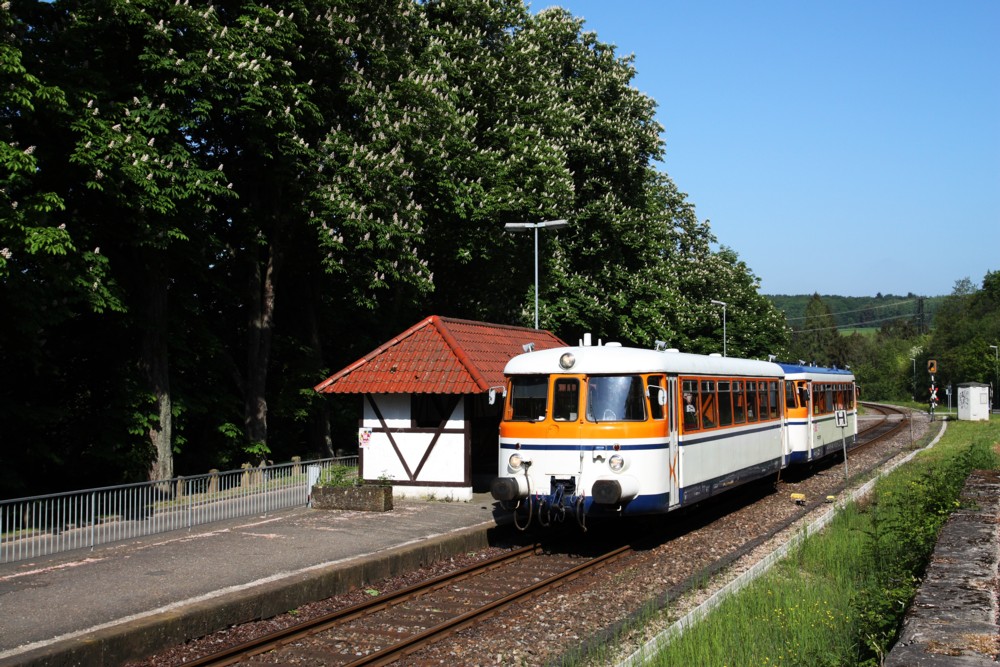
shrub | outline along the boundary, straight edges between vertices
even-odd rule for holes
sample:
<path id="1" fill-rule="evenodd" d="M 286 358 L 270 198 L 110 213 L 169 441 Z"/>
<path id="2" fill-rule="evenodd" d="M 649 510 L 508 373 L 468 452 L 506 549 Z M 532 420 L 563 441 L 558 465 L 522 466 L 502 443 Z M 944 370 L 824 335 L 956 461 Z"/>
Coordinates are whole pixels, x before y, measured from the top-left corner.
<path id="1" fill-rule="evenodd" d="M 335 465 L 327 468 L 322 472 L 317 484 L 320 487 L 351 487 L 360 485 L 361 481 L 357 474 L 358 470 L 354 467 L 341 465 Z"/>

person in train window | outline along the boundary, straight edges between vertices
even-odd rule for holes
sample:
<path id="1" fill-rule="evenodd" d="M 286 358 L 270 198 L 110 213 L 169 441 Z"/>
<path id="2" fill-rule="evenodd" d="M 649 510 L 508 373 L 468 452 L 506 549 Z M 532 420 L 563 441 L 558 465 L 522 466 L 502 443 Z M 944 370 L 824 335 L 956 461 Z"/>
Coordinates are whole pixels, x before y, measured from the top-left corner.
<path id="1" fill-rule="evenodd" d="M 800 406 L 808 408 L 809 403 L 809 394 L 807 386 L 803 383 L 799 385 L 800 399 Z"/>
<path id="2" fill-rule="evenodd" d="M 693 396 L 690 392 L 686 392 L 683 394 L 684 406 L 684 422 L 685 428 L 697 428 L 698 423 L 697 414 L 697 409 L 693 400 Z"/>

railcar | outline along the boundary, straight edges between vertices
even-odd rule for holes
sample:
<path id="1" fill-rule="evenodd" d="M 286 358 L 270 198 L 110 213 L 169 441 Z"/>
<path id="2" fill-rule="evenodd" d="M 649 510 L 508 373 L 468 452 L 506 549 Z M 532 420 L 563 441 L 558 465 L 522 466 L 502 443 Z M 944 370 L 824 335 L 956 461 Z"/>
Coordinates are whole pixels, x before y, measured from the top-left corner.
<path id="1" fill-rule="evenodd" d="M 786 403 L 786 435 L 789 452 L 788 463 L 799 464 L 813 461 L 854 446 L 857 438 L 857 412 L 855 379 L 850 370 L 779 363 L 783 371 Z"/>
<path id="2" fill-rule="evenodd" d="M 695 503 L 746 482 L 777 473 L 787 462 L 790 454 L 784 432 L 783 367 L 770 362 L 683 353 L 676 350 L 635 349 L 611 343 L 551 349 L 518 355 L 507 364 L 503 414 L 500 426 L 498 476 L 491 485 L 491 495 L 522 518 L 536 518 L 543 524 L 572 515 L 583 525 L 587 517 L 663 513 Z"/>

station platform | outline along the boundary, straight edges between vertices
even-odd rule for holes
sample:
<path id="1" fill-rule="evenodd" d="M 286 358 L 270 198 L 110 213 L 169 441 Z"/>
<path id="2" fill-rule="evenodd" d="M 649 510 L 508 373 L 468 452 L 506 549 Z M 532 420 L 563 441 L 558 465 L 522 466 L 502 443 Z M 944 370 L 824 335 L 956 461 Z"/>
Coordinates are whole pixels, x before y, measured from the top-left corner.
<path id="1" fill-rule="evenodd" d="M 486 546 L 505 521 L 488 494 L 475 494 L 472 502 L 447 502 L 395 498 L 393 511 L 381 513 L 318 510 L 304 507 L 228 521 L 13 563 L 0 564 L 0 667 L 61 667 L 71 665 L 116 665 L 234 624 L 269 617 L 415 567 Z"/>

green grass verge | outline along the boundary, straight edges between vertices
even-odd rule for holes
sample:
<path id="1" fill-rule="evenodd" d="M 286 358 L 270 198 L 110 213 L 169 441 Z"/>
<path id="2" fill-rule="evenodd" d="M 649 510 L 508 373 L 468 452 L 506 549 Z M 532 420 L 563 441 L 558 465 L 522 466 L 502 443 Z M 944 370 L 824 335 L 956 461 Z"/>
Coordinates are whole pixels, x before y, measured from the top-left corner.
<path id="1" fill-rule="evenodd" d="M 660 666 L 720 665 L 878 666 L 896 638 L 907 606 L 915 593 L 934 546 L 939 529 L 958 504 L 958 496 L 970 471 L 977 468 L 995 469 L 1000 463 L 994 448 L 1000 440 L 1000 420 L 986 422 L 951 422 L 945 436 L 936 446 L 878 482 L 867 502 L 849 506 L 820 534 L 804 541 L 787 559 L 738 594 L 727 599 L 703 621 L 672 642 L 648 664 Z"/>

